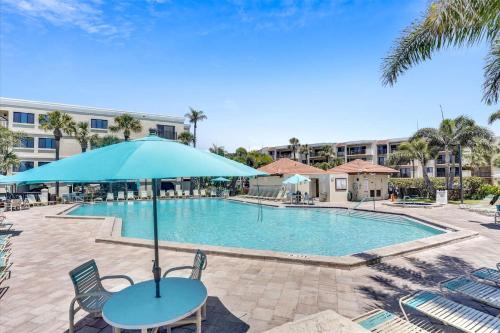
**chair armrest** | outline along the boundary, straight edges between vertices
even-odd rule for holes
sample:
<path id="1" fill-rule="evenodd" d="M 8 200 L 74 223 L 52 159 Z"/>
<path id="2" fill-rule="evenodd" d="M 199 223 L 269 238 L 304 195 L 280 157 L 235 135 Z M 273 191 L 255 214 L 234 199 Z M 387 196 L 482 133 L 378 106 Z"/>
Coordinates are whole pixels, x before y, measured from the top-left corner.
<path id="1" fill-rule="evenodd" d="M 109 276 L 104 276 L 100 278 L 101 282 L 102 280 L 113 279 L 124 279 L 128 281 L 131 285 L 135 285 L 134 284 L 133 280 L 129 277 L 125 275 L 107 275 Z"/>
<path id="2" fill-rule="evenodd" d="M 174 271 L 187 269 L 191 269 L 191 270 L 195 268 L 192 266 L 178 266 L 180 267 L 175 267 L 168 270 L 163 274 L 163 277 L 165 277 L 170 273 Z"/>

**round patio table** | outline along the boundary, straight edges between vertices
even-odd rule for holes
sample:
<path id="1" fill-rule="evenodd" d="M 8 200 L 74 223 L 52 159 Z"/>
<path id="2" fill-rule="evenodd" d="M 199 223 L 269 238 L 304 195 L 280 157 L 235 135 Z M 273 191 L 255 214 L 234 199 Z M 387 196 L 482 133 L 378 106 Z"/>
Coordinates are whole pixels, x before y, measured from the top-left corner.
<path id="1" fill-rule="evenodd" d="M 147 332 L 147 329 L 156 329 L 162 326 L 172 324 L 185 318 L 196 312 L 196 332 L 201 333 L 201 308 L 207 299 L 207 290 L 201 281 L 192 279 L 172 277 L 173 278 L 162 278 L 160 282 L 161 294 L 160 298 L 155 298 L 155 285 L 154 280 L 147 281 L 135 284 L 120 291 L 112 295 L 110 299 L 105 303 L 102 313 L 104 320 L 113 327 L 113 333 L 119 333 L 121 329 L 140 329 L 142 333 Z"/>

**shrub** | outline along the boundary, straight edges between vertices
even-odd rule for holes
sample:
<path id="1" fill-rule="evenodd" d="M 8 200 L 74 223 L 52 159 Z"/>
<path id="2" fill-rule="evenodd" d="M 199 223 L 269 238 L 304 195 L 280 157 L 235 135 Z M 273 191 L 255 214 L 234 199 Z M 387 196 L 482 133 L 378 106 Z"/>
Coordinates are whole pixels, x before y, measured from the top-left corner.
<path id="1" fill-rule="evenodd" d="M 389 184 L 399 189 L 401 195 L 413 195 L 421 197 L 435 197 L 435 193 L 429 193 L 425 186 L 423 178 L 390 178 Z M 464 177 L 463 181 L 464 199 L 482 199 L 485 195 L 485 190 L 481 189 L 486 185 L 484 179 L 480 177 Z M 448 190 L 448 196 L 450 200 L 458 200 L 460 197 L 460 190 L 459 177 L 454 177 L 454 189 Z M 434 177 L 429 179 L 436 190 L 441 190 L 445 189 L 445 179 L 440 177 L 441 178 Z"/>

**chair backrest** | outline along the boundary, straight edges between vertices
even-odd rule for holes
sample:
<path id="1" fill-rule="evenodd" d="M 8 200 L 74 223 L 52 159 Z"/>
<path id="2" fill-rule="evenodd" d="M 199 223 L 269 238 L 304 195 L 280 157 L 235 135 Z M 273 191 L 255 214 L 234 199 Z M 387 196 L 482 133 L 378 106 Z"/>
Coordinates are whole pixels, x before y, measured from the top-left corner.
<path id="1" fill-rule="evenodd" d="M 86 262 L 69 272 L 72 282 L 74 287 L 75 295 L 79 295 L 84 293 L 97 292 L 104 290 L 101 282 L 99 272 L 95 260 L 92 259 Z M 85 303 L 84 299 L 78 299 L 77 301 L 82 308 L 86 309 Z"/>
<path id="2" fill-rule="evenodd" d="M 190 192 L 187 190 L 184 191 L 184 196 L 190 196 Z"/>
<path id="3" fill-rule="evenodd" d="M 206 194 L 206 190 L 205 189 L 201 189 L 200 192 L 201 196 L 205 196 Z"/>
<path id="4" fill-rule="evenodd" d="M 147 195 L 147 191 L 141 191 L 141 198 L 147 198 L 148 194 Z"/>
<path id="5" fill-rule="evenodd" d="M 178 196 L 182 196 L 183 194 L 182 190 L 178 190 L 176 191 L 177 195 Z"/>
<path id="6" fill-rule="evenodd" d="M 193 195 L 195 196 L 199 196 L 199 191 L 195 189 L 194 191 L 193 189 Z"/>
<path id="7" fill-rule="evenodd" d="M 109 192 L 107 194 L 107 200 L 114 200 L 114 196 L 113 193 Z"/>
<path id="8" fill-rule="evenodd" d="M 134 193 L 132 191 L 128 191 L 127 194 L 127 198 L 134 198 Z"/>
<path id="9" fill-rule="evenodd" d="M 117 194 L 117 197 L 120 198 L 124 198 L 124 192 L 123 191 L 119 191 Z"/>
<path id="10" fill-rule="evenodd" d="M 27 199 L 30 204 L 35 203 L 37 202 L 35 196 L 32 194 L 28 194 L 27 197 Z"/>
<path id="11" fill-rule="evenodd" d="M 164 197 L 166 192 L 164 191 L 166 190 L 160 190 L 160 196 L 163 197 Z"/>
<path id="12" fill-rule="evenodd" d="M 201 280 L 203 270 L 205 270 L 207 265 L 207 258 L 206 254 L 202 251 L 198 249 L 195 256 L 193 265 L 193 269 L 190 276 L 190 279 L 194 279 Z"/>
<path id="13" fill-rule="evenodd" d="M 168 190 L 167 192 L 170 197 L 171 195 L 171 197 L 175 195 L 175 194 L 174 190 Z"/>

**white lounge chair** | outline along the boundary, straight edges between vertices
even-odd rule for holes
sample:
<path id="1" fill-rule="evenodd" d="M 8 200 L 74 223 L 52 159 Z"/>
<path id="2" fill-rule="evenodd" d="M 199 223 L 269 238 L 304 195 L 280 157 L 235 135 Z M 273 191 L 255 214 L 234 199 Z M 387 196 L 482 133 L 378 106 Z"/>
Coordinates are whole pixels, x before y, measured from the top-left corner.
<path id="1" fill-rule="evenodd" d="M 114 201 L 115 199 L 113 193 L 109 192 L 108 192 L 106 197 L 106 201 Z"/>
<path id="2" fill-rule="evenodd" d="M 3 231 L 8 231 L 13 227 L 13 223 L 9 223 L 3 211 L 0 211 L 0 230 Z M 0 237 L 5 237 L 2 239 L 6 240 L 8 240 L 10 239 L 10 235 L 0 235 Z"/>
<path id="3" fill-rule="evenodd" d="M 408 321 L 394 314 L 381 309 L 376 309 L 351 320 L 368 330 L 375 333 L 424 333 L 437 332 L 434 330 L 427 330 Z"/>
<path id="4" fill-rule="evenodd" d="M 167 193 L 169 198 L 173 199 L 174 197 L 175 199 L 175 191 L 173 190 L 168 190 Z"/>
<path id="5" fill-rule="evenodd" d="M 202 197 L 206 197 L 207 195 L 206 190 L 205 189 L 201 189 L 200 192 L 200 196 Z"/>
<path id="6" fill-rule="evenodd" d="M 441 292 L 447 291 L 464 295 L 469 297 L 477 301 L 488 305 L 496 308 L 500 308 L 500 289 L 488 284 L 484 284 L 464 276 L 459 276 L 454 278 L 439 282 L 439 287 Z"/>
<path id="7" fill-rule="evenodd" d="M 500 287 L 500 263 L 497 263 L 497 269 L 485 267 L 480 268 L 471 272 L 470 271 L 470 276 L 474 278 L 480 279 L 493 283 L 499 287 Z"/>
<path id="8" fill-rule="evenodd" d="M 150 197 L 148 197 L 148 192 L 146 191 L 141 191 L 140 193 L 140 197 L 138 197 L 142 200 L 146 200 Z"/>
<path id="9" fill-rule="evenodd" d="M 27 196 L 27 200 L 30 206 L 38 206 L 42 204 L 42 203 L 37 201 L 35 196 L 32 194 L 28 194 Z"/>
<path id="10" fill-rule="evenodd" d="M 497 332 L 500 327 L 500 319 L 488 314 L 450 300 L 434 292 L 420 291 L 413 294 L 408 295 L 400 299 L 400 307 L 406 319 L 408 320 L 408 316 L 403 306 L 405 306 L 442 322 L 447 325 L 467 333 L 476 333 Z"/>
<path id="11" fill-rule="evenodd" d="M 200 191 L 196 189 L 194 190 L 193 191 L 193 197 L 199 197 L 200 196 L 199 192 Z"/>
<path id="12" fill-rule="evenodd" d="M 118 201 L 123 200 L 125 200 L 125 193 L 122 191 L 118 191 L 117 194 L 117 199 Z"/>
<path id="13" fill-rule="evenodd" d="M 166 193 L 166 191 L 164 190 L 160 190 L 160 199 L 165 199 L 167 198 Z"/>
<path id="14" fill-rule="evenodd" d="M 184 197 L 187 198 L 191 197 L 190 191 L 186 190 L 183 192 Z"/>
<path id="15" fill-rule="evenodd" d="M 74 314 L 81 309 L 87 312 L 95 315 L 99 315 L 102 313 L 102 309 L 107 300 L 112 296 L 113 292 L 106 290 L 102 284 L 102 281 L 106 279 L 125 279 L 132 285 L 134 284 L 133 280 L 129 277 L 125 275 L 120 275 L 100 276 L 98 269 L 94 260 L 90 260 L 69 272 L 74 287 L 75 295 L 70 304 L 69 317 L 69 333 L 74 333 Z M 78 303 L 78 307 L 75 308 L 75 303 Z"/>
<path id="16" fill-rule="evenodd" d="M 179 198 L 183 198 L 183 194 L 182 190 L 176 190 L 176 196 Z"/>
<path id="17" fill-rule="evenodd" d="M 212 189 L 210 193 L 211 198 L 212 197 L 216 197 L 217 196 L 216 191 Z"/>
<path id="18" fill-rule="evenodd" d="M 54 201 L 49 201 L 49 194 L 47 193 L 42 192 L 40 195 L 40 201 L 42 204 L 43 205 L 53 205 L 57 203 Z"/>

